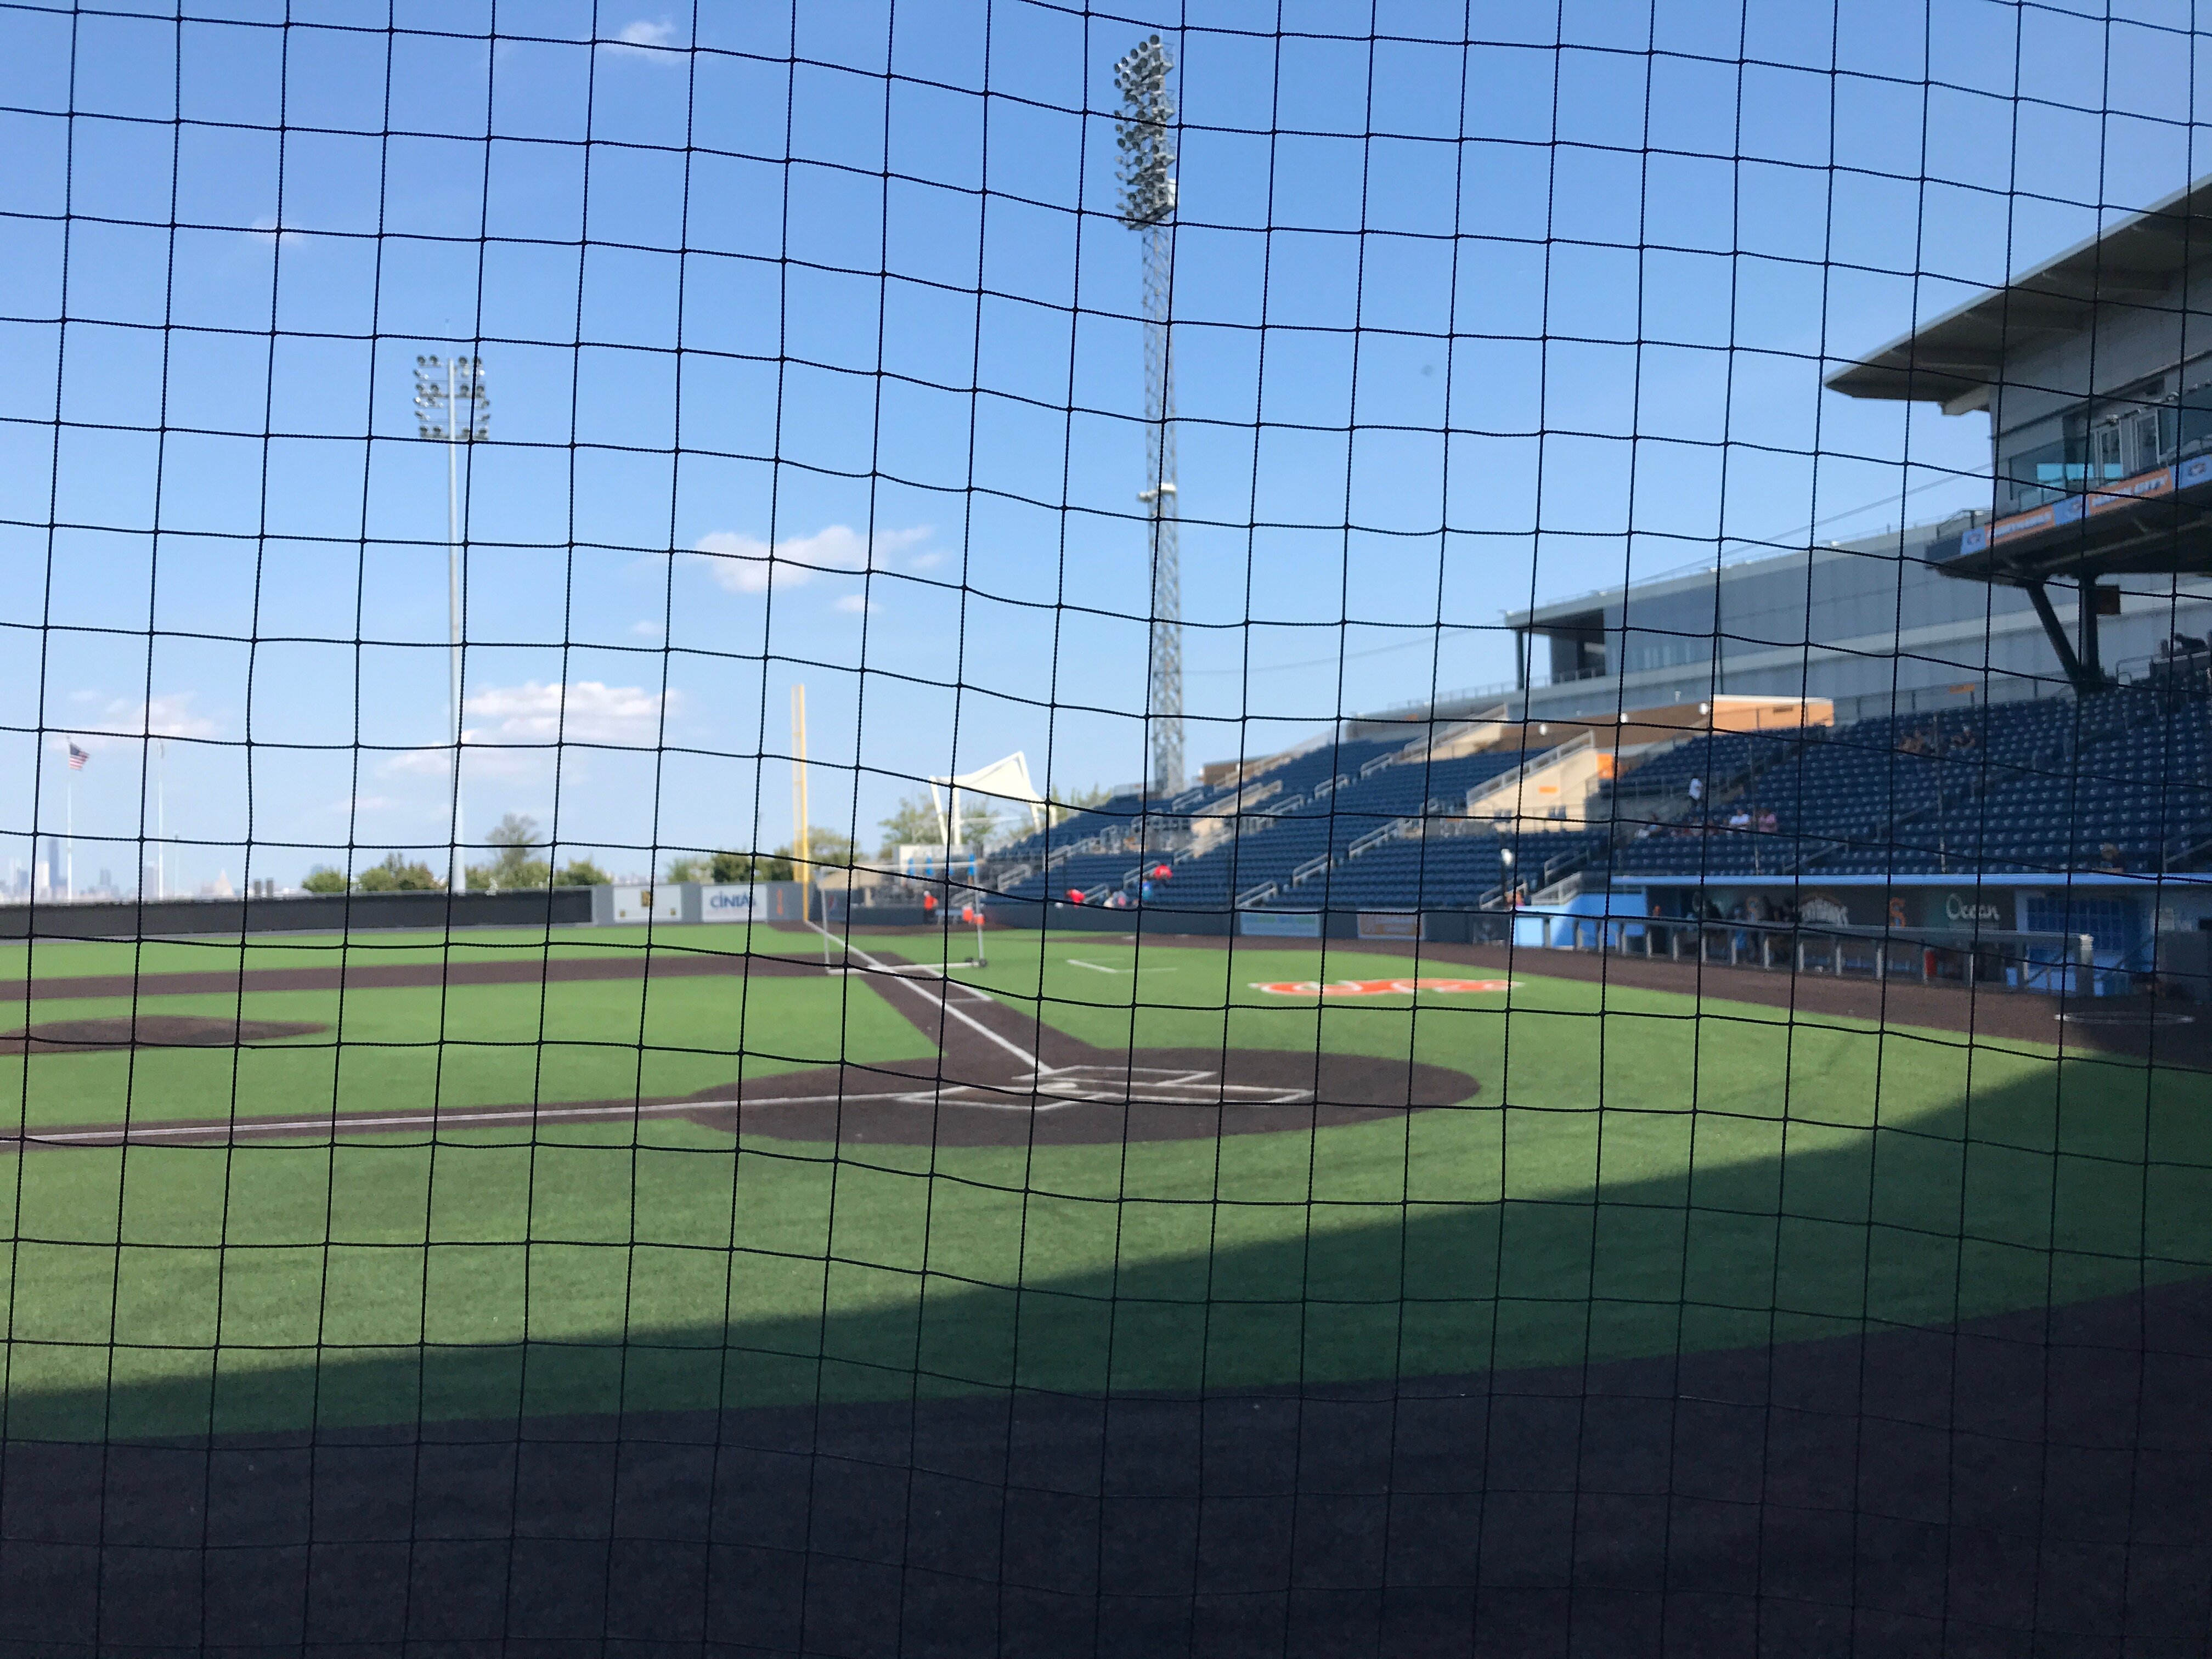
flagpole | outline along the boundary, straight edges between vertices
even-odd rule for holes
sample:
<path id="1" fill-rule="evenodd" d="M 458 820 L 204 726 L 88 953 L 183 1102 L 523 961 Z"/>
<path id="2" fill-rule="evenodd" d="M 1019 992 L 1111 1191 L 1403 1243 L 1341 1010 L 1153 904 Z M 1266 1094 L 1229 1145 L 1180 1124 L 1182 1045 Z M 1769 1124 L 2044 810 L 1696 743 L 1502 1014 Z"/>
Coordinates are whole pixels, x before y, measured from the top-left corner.
<path id="1" fill-rule="evenodd" d="M 65 793 L 66 808 L 65 826 L 65 902 L 74 902 L 74 790 L 76 770 L 73 752 L 65 758 L 68 768 Z"/>

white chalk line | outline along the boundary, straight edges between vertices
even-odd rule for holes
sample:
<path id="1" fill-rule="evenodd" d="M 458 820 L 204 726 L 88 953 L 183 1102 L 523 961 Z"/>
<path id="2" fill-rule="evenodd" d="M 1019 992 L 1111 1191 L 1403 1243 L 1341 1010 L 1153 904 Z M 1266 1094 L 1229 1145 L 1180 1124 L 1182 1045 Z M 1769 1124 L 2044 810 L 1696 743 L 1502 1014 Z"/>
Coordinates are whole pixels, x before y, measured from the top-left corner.
<path id="1" fill-rule="evenodd" d="M 948 1016 L 957 1020 L 1022 1060 L 1040 1075 L 1048 1074 L 1052 1068 L 1043 1066 L 1038 1057 L 953 1006 L 949 995 L 933 993 L 914 975 L 902 973 L 848 940 L 844 943 L 848 952 L 860 958 L 868 972 L 881 973 L 931 1000 Z M 828 939 L 836 939 L 827 929 L 810 920 L 808 925 Z M 943 975 L 925 968 L 923 971 L 943 981 Z M 976 994 L 985 1001 L 996 1001 L 983 992 Z"/>
<path id="2" fill-rule="evenodd" d="M 435 1111 L 374 1116 L 345 1115 L 288 1120 L 241 1118 L 225 1124 L 153 1125 L 93 1130 L 0 1135 L 0 1143 L 62 1144 L 191 1136 L 222 1136 L 234 1133 L 274 1134 L 368 1128 L 422 1127 L 437 1128 L 458 1125 L 581 1118 L 620 1119 L 652 1115 L 674 1115 L 723 1108 L 748 1109 L 840 1102 L 905 1099 L 902 1091 L 862 1094 L 834 1094 L 749 1099 L 737 1097 L 635 1104 Z"/>

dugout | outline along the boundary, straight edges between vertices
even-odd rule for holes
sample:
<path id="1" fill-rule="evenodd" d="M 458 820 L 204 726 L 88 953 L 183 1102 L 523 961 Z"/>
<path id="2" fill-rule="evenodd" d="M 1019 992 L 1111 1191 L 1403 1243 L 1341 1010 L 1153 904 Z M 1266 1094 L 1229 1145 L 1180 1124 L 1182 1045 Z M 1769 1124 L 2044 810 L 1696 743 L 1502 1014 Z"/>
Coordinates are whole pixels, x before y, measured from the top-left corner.
<path id="1" fill-rule="evenodd" d="M 2112 684 L 2117 659 L 2137 653 L 2169 670 L 2176 657 L 2200 678 L 2207 665 L 2203 627 L 2183 622 L 2177 606 L 2212 591 L 2212 175 L 1828 374 L 1827 387 L 1850 398 L 1935 403 L 1948 416 L 1988 415 L 1993 473 L 1990 510 L 1930 542 L 1924 560 L 1942 576 L 2026 596 L 2062 672 L 2079 694 Z"/>

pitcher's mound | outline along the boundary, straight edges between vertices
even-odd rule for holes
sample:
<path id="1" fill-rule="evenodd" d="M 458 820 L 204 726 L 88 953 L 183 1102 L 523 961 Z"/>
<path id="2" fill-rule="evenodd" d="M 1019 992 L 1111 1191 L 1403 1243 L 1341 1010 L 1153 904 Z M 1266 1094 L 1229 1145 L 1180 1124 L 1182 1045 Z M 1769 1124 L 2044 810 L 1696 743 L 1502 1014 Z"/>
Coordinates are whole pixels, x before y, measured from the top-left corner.
<path id="1" fill-rule="evenodd" d="M 328 1029 L 321 1024 L 185 1016 L 143 1014 L 137 1016 L 43 1022 L 0 1036 L 0 1053 L 60 1054 L 161 1047 L 233 1048 L 246 1043 L 309 1035 Z"/>

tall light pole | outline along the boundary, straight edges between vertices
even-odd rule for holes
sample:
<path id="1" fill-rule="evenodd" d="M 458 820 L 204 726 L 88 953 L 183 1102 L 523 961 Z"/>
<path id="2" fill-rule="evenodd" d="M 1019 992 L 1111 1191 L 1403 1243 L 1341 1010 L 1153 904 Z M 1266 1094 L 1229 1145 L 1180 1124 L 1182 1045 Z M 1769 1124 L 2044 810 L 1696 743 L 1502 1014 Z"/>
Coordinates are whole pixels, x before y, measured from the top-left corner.
<path id="1" fill-rule="evenodd" d="M 1138 498 L 1150 508 L 1152 621 L 1148 691 L 1152 792 L 1170 796 L 1182 789 L 1184 769 L 1181 611 L 1173 378 L 1169 327 L 1176 184 L 1171 125 L 1176 110 L 1166 84 L 1174 63 L 1156 34 L 1135 46 L 1115 64 L 1115 77 L 1123 101 L 1117 125 L 1122 223 L 1144 237 L 1145 370 L 1147 439 L 1147 487 Z"/>
<path id="2" fill-rule="evenodd" d="M 416 359 L 415 401 L 421 438 L 445 442 L 448 462 L 449 639 L 449 728 L 453 738 L 453 809 L 448 893 L 466 891 L 462 790 L 463 699 L 463 650 L 465 583 L 465 552 L 461 530 L 459 477 L 461 447 L 488 440 L 489 399 L 481 357 L 422 356 Z"/>

